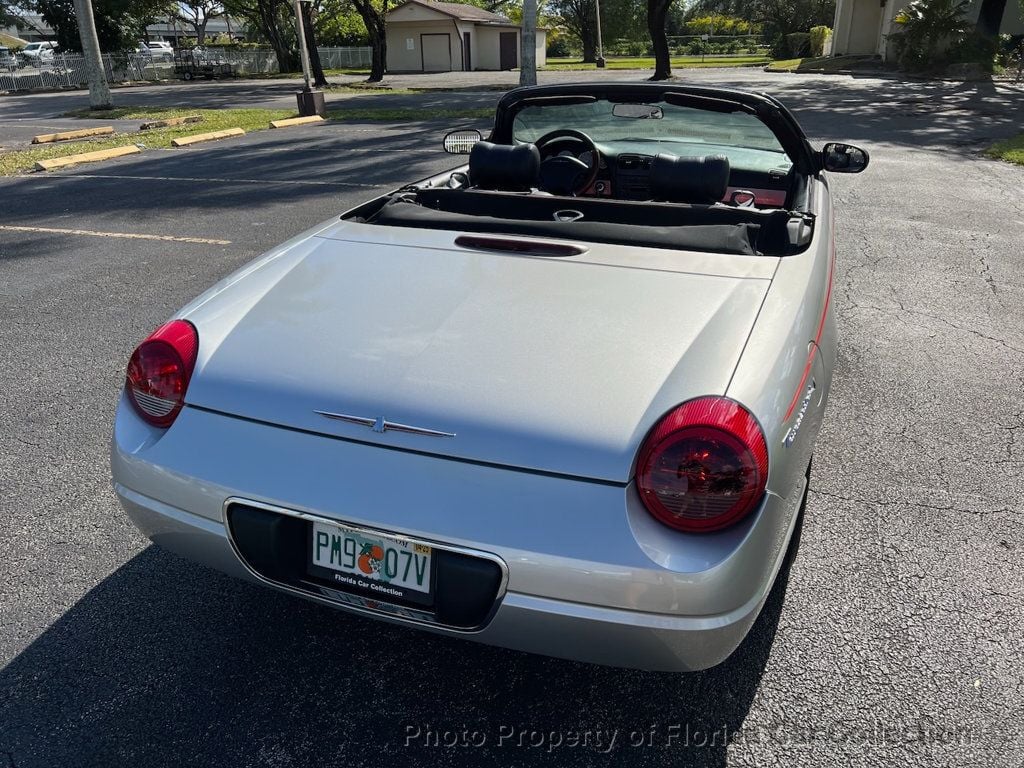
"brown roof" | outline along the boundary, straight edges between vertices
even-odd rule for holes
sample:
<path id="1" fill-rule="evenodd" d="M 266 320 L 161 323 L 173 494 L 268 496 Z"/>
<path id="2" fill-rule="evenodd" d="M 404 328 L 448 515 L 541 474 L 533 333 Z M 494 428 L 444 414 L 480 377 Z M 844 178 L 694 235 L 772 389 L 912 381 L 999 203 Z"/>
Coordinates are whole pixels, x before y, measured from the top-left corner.
<path id="1" fill-rule="evenodd" d="M 409 0 L 404 4 L 414 3 L 450 16 L 460 20 L 480 22 L 495 22 L 510 23 L 508 17 L 487 11 L 481 8 L 463 3 L 447 2 L 440 2 L 433 0 Z"/>

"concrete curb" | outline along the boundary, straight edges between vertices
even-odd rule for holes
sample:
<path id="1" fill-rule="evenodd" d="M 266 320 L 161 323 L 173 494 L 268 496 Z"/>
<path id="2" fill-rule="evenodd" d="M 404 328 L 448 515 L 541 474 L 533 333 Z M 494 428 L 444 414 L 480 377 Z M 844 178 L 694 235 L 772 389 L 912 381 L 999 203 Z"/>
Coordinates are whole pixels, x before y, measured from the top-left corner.
<path id="1" fill-rule="evenodd" d="M 270 121 L 269 126 L 274 129 L 311 124 L 315 124 L 325 122 L 324 118 L 318 115 L 300 117 L 285 119 Z"/>
<path id="2" fill-rule="evenodd" d="M 171 143 L 173 147 L 183 147 L 198 143 L 232 137 L 245 135 L 245 131 L 240 128 L 232 128 L 224 130 L 208 133 L 189 136 L 173 139 Z"/>
<path id="3" fill-rule="evenodd" d="M 64 157 L 42 160 L 35 163 L 35 171 L 48 171 L 63 167 L 84 163 L 88 163 L 111 159 L 128 155 L 141 153 L 140 149 L 134 145 L 126 146 L 70 155 Z"/>
<path id="4" fill-rule="evenodd" d="M 114 128 L 110 126 L 99 127 L 47 134 L 38 135 L 33 138 L 32 143 L 36 144 L 49 143 L 96 136 L 110 135 L 114 134 Z"/>

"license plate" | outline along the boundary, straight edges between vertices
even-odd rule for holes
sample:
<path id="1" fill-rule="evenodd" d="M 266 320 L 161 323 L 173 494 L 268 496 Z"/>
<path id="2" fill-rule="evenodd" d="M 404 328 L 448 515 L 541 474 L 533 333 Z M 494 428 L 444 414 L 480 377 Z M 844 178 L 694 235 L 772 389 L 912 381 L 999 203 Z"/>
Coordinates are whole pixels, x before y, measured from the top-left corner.
<path id="1" fill-rule="evenodd" d="M 333 572 L 335 583 L 366 590 L 379 595 L 381 599 L 405 597 L 407 590 L 427 594 L 431 591 L 431 547 L 406 541 L 400 538 L 314 521 L 312 528 L 312 565 Z"/>

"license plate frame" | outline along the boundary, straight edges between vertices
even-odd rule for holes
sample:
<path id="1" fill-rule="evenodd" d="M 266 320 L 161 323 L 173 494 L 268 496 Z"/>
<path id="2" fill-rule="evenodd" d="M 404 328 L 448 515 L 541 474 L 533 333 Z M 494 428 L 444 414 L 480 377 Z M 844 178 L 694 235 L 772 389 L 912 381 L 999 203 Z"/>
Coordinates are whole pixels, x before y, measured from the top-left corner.
<path id="1" fill-rule="evenodd" d="M 434 606 L 437 567 L 436 558 L 440 550 L 419 542 L 409 540 L 391 533 L 320 520 L 310 520 L 307 528 L 306 543 L 306 573 L 335 590 L 349 593 L 385 603 L 406 604 L 429 608 Z M 416 570 L 426 556 L 426 572 L 423 576 L 424 589 L 389 581 L 386 574 L 387 566 L 396 564 L 400 570 L 404 559 L 407 571 Z M 323 544 L 322 534 L 341 538 L 342 542 L 336 563 L 331 563 L 328 551 L 328 565 L 323 565 L 325 550 L 321 547 L 317 552 L 318 544 Z M 348 541 L 355 541 L 355 564 L 347 568 L 341 567 L 345 559 L 344 549 Z M 363 551 L 368 545 L 381 548 L 381 557 L 376 557 L 376 553 Z M 370 565 L 370 574 L 360 570 L 362 565 Z M 400 553 L 410 552 L 410 558 L 405 560 Z M 333 537 L 326 545 L 330 549 L 334 543 Z M 389 556 L 394 552 L 399 553 L 395 558 Z M 384 578 L 377 575 L 383 572 Z"/>

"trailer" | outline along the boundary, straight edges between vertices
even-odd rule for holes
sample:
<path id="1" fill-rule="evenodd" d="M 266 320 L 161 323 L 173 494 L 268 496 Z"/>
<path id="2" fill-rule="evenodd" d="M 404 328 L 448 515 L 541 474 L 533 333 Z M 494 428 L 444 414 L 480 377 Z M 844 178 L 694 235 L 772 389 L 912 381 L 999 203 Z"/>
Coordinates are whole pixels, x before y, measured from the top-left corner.
<path id="1" fill-rule="evenodd" d="M 176 52 L 174 58 L 174 72 L 187 82 L 200 77 L 208 80 L 225 77 L 234 77 L 238 75 L 236 66 L 201 49 L 185 49 Z"/>

